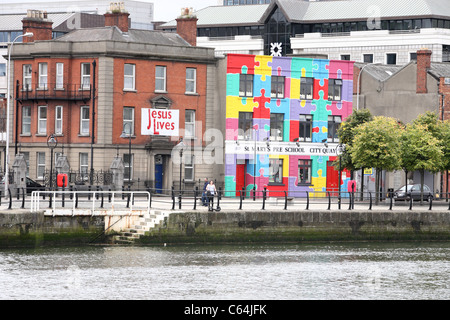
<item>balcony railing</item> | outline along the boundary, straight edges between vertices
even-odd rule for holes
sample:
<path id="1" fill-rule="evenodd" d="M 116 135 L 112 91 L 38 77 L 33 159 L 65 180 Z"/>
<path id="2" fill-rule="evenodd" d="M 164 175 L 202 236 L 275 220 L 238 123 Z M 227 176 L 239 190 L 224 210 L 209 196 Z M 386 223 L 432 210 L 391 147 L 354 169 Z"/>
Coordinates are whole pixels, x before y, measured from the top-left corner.
<path id="1" fill-rule="evenodd" d="M 30 88 L 29 85 L 23 85 L 19 84 L 19 96 L 18 100 L 22 101 L 37 100 L 61 100 L 82 101 L 86 101 L 91 99 L 91 85 L 70 84 L 56 85 L 55 83 L 51 83 L 46 85 L 42 85 L 36 84 Z"/>

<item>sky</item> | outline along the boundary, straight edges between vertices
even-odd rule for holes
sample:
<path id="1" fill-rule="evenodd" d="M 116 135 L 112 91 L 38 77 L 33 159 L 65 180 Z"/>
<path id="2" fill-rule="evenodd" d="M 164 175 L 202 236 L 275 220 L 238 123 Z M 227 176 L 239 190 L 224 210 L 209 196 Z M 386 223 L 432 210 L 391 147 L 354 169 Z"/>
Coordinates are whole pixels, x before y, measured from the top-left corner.
<path id="1" fill-rule="evenodd" d="M 194 11 L 202 9 L 206 7 L 221 4 L 224 2 L 220 0 L 134 0 L 137 1 L 146 2 L 150 2 L 154 4 L 154 21 L 170 21 L 176 19 L 180 14 L 181 8 L 186 7 L 192 7 Z M 53 1 L 51 0 L 0 0 L 0 3 L 15 3 L 19 2 L 30 3 L 36 2 Z M 76 0 L 61 0 L 64 1 L 73 1 L 76 5 Z M 111 2 L 120 2 L 120 0 L 111 0 Z"/>

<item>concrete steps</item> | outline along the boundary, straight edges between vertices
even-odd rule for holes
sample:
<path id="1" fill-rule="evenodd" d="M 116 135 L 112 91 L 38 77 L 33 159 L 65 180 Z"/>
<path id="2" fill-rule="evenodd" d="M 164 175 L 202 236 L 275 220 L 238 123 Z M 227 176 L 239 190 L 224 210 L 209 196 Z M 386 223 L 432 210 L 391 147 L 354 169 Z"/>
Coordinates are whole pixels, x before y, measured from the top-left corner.
<path id="1" fill-rule="evenodd" d="M 150 214 L 146 214 L 142 217 L 140 217 L 136 225 L 131 228 L 124 229 L 120 234 L 121 235 L 114 236 L 114 244 L 132 244 L 138 239 L 157 226 L 167 217 L 169 216 L 169 212 L 162 211 L 158 210 L 151 210 Z"/>

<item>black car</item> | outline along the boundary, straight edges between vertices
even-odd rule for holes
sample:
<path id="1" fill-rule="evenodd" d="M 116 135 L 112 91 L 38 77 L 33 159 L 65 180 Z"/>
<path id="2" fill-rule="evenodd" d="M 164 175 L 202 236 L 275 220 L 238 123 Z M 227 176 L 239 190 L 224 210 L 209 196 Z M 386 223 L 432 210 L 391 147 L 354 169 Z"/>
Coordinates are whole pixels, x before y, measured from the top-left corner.
<path id="1" fill-rule="evenodd" d="M 46 190 L 44 189 L 46 188 L 39 183 L 27 177 L 26 178 L 26 190 L 27 194 L 31 194 L 34 191 Z M 0 187 L 2 191 L 3 193 L 4 191 L 4 189 L 5 179 L 3 178 L 0 183 Z"/>
<path id="2" fill-rule="evenodd" d="M 405 200 L 409 201 L 412 197 L 413 200 L 420 200 L 421 198 L 421 184 L 414 184 L 412 185 L 407 185 L 407 190 L 405 193 L 405 186 L 403 186 L 394 192 L 394 199 L 397 201 L 401 200 Z M 429 201 L 427 200 L 432 199 L 433 199 L 433 195 L 431 190 L 428 186 L 424 184 L 423 187 L 423 200 Z"/>

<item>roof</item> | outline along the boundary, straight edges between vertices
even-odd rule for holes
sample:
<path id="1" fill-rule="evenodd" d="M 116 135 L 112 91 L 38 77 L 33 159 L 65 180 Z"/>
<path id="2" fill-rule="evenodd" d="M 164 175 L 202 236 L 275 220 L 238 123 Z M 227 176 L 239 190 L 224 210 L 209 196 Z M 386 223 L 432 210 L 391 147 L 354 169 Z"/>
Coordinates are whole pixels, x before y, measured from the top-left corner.
<path id="1" fill-rule="evenodd" d="M 394 65 L 374 64 L 358 63 L 353 64 L 360 69 L 364 66 L 364 72 L 368 73 L 369 74 L 374 78 L 380 81 L 384 81 L 389 78 L 403 68 L 405 66 Z"/>
<path id="2" fill-rule="evenodd" d="M 429 71 L 430 74 L 437 78 L 450 78 L 450 63 L 442 62 L 432 62 Z"/>
<path id="3" fill-rule="evenodd" d="M 197 24 L 202 26 L 217 25 L 259 25 L 259 20 L 269 6 L 267 3 L 263 5 L 250 5 L 228 6 L 212 6 L 196 11 L 195 14 L 198 20 Z M 176 19 L 161 25 L 164 28 L 176 27 Z"/>
<path id="4" fill-rule="evenodd" d="M 328 1 L 278 0 L 273 0 L 271 4 L 259 5 L 217 6 L 213 6 L 207 7 L 196 12 L 198 20 L 198 26 L 247 25 L 257 24 L 261 25 L 271 14 L 276 5 L 279 7 L 290 22 L 307 23 L 326 21 L 353 21 L 371 19 L 375 17 L 382 19 L 395 18 L 401 19 L 415 17 L 445 17 L 450 18 L 450 7 L 447 0 L 350 0 Z M 170 28 L 176 26 L 176 21 L 174 20 L 161 25 L 162 28 Z"/>
<path id="5" fill-rule="evenodd" d="M 82 29 L 78 29 L 73 31 L 54 40 L 55 41 L 67 42 L 88 41 L 114 41 L 123 42 L 146 43 L 157 45 L 188 46 L 191 45 L 182 38 L 182 37 L 175 33 L 160 31 L 129 29 L 127 33 L 123 32 L 118 28 L 114 26 L 110 27 L 106 27 Z"/>

